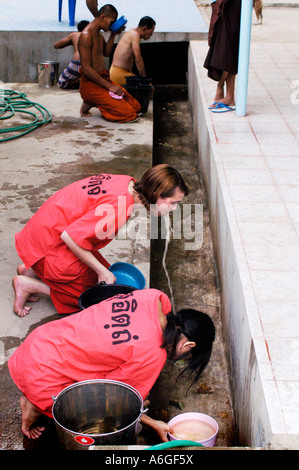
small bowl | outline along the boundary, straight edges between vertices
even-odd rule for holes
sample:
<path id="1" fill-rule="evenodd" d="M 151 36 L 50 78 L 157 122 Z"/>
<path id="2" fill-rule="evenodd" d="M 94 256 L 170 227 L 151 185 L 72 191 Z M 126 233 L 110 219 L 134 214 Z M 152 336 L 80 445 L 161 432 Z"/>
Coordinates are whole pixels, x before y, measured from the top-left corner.
<path id="1" fill-rule="evenodd" d="M 134 287 L 134 288 L 142 290 L 145 286 L 146 282 L 144 277 L 140 270 L 134 266 L 128 263 L 122 262 L 118 262 L 111 265 L 109 269 L 114 275 L 116 278 L 115 284 L 125 285 Z"/>
<path id="2" fill-rule="evenodd" d="M 114 33 L 121 29 L 127 22 L 127 20 L 125 16 L 123 15 L 119 18 L 113 23 L 112 24 L 109 29 Z"/>
<path id="3" fill-rule="evenodd" d="M 213 447 L 215 443 L 218 432 L 219 427 L 217 422 L 213 418 L 208 415 L 202 413 L 192 412 L 183 413 L 176 416 L 169 421 L 168 424 L 171 427 L 178 423 L 187 422 L 191 420 L 195 420 L 199 422 L 205 423 L 209 425 L 213 428 L 213 433 L 208 437 L 204 439 L 196 440 L 194 441 L 201 444 L 205 447 Z M 175 440 L 180 440 L 183 438 L 178 438 L 168 433 L 168 437 L 170 441 Z M 185 438 L 192 441 L 189 437 Z M 188 425 L 186 425 L 187 430 Z"/>

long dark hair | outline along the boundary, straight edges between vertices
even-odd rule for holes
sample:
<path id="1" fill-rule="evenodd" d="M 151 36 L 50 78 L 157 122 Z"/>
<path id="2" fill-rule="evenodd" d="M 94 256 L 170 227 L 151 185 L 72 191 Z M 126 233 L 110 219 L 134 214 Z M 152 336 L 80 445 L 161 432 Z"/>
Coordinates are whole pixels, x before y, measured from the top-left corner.
<path id="1" fill-rule="evenodd" d="M 191 385 L 198 380 L 199 376 L 209 362 L 215 337 L 215 328 L 212 319 L 206 313 L 191 309 L 182 309 L 174 315 L 172 312 L 167 315 L 167 323 L 163 333 L 163 343 L 161 347 L 168 350 L 168 356 L 171 360 L 175 359 L 176 349 L 177 344 L 180 338 L 181 334 L 185 335 L 189 341 L 195 342 L 195 346 L 186 354 L 186 358 L 180 358 L 185 360 L 187 365 L 183 370 L 180 375 L 189 371 L 196 375 Z"/>

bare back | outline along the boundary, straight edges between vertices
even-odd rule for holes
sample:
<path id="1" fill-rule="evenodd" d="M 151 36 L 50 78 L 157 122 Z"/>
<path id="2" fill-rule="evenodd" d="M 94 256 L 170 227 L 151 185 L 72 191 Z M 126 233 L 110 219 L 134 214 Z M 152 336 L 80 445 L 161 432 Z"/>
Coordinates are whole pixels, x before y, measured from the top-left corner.
<path id="1" fill-rule="evenodd" d="M 90 24 L 81 33 L 78 44 L 78 48 L 80 56 L 81 65 L 86 66 L 92 67 L 92 69 L 98 73 L 102 72 L 105 68 L 104 55 L 104 48 L 105 42 L 103 37 L 101 33 L 98 29 L 94 28 Z"/>
<path id="2" fill-rule="evenodd" d="M 54 48 L 57 49 L 61 49 L 69 46 L 73 46 L 74 50 L 73 59 L 78 60 L 79 60 L 78 43 L 81 32 L 73 32 L 69 34 L 69 35 L 62 39 L 58 41 L 54 44 Z"/>
<path id="3" fill-rule="evenodd" d="M 73 58 L 77 60 L 79 60 L 78 44 L 79 38 L 81 33 L 79 32 L 76 32 L 72 33 L 72 42 L 74 49 L 74 54 Z"/>
<path id="4" fill-rule="evenodd" d="M 140 55 L 140 36 L 135 29 L 131 29 L 125 33 L 121 38 L 115 50 L 113 58 L 113 66 L 120 67 L 126 70 L 131 71 L 133 67 L 135 54 Z"/>

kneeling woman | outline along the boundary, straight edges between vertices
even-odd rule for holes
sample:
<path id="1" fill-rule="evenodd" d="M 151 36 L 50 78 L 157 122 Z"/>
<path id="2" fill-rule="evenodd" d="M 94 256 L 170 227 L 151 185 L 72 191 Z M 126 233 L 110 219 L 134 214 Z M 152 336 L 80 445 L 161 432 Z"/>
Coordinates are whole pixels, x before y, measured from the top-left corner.
<path id="1" fill-rule="evenodd" d="M 66 387 L 82 380 L 107 379 L 120 381 L 135 387 L 145 400 L 165 364 L 167 358 L 177 360 L 185 357 L 187 370 L 194 374 L 195 381 L 210 359 L 215 333 L 214 324 L 208 315 L 191 309 L 182 310 L 175 315 L 171 314 L 171 304 L 167 295 L 156 289 L 144 289 L 114 296 L 73 315 L 37 327 L 25 340 L 9 359 L 8 366 L 13 380 L 23 394 L 20 399 L 22 414 L 22 432 L 29 438 L 38 438 L 45 428 L 38 425 L 37 420 L 43 414 L 51 417 L 52 397 L 57 395 Z M 165 423 L 143 415 L 141 422 L 154 428 L 162 441 L 167 441 L 169 426 Z"/>
<path id="2" fill-rule="evenodd" d="M 133 177 L 127 175 L 99 174 L 76 182 L 62 189 L 49 198 L 16 236 L 16 249 L 23 263 L 17 268 L 18 276 L 13 277 L 13 285 L 15 292 L 14 312 L 21 318 L 30 312 L 31 307 L 25 304 L 29 301 L 39 300 L 36 294 L 49 295 L 58 313 L 63 315 L 79 311 L 78 298 L 83 291 L 101 281 L 111 284 L 115 283 L 115 277 L 108 269 L 110 265 L 98 251 L 105 246 L 115 237 L 118 231 L 126 222 L 132 213 L 134 204 L 148 208 L 153 207 L 158 215 L 174 209 L 184 196 L 188 194 L 188 189 L 179 173 L 169 165 L 161 164 L 149 169 L 137 183 Z"/>

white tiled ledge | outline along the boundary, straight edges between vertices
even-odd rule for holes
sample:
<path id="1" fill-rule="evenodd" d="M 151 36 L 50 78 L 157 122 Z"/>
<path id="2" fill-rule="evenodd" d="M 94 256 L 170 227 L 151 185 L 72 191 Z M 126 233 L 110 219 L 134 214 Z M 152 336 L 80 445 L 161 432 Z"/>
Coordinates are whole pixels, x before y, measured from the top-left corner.
<path id="1" fill-rule="evenodd" d="M 221 282 L 225 336 L 231 369 L 234 404 L 241 445 L 294 449 L 299 448 L 299 281 L 299 142 L 298 117 L 299 107 L 290 103 L 290 85 L 299 69 L 299 59 L 297 49 L 293 44 L 275 44 L 275 55 L 271 44 L 253 44 L 251 54 L 247 116 L 242 118 L 236 116 L 235 112 L 220 114 L 211 113 L 207 106 L 213 101 L 216 83 L 209 79 L 203 65 L 207 50 L 207 44 L 199 41 L 191 41 L 189 55 L 189 92 L 195 130 L 200 151 L 200 161 L 209 198 L 212 230 Z"/>

